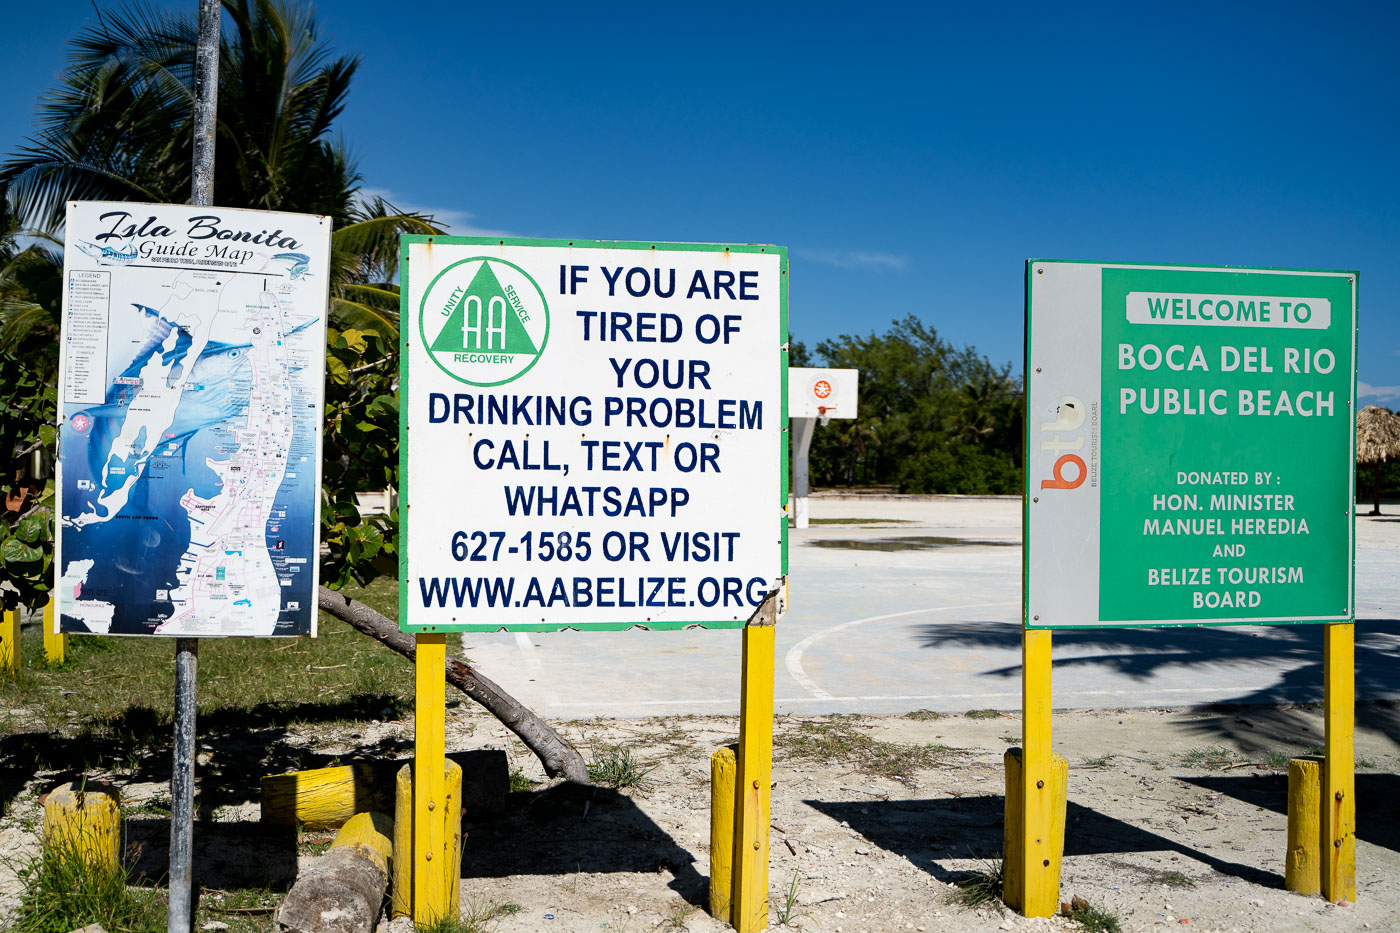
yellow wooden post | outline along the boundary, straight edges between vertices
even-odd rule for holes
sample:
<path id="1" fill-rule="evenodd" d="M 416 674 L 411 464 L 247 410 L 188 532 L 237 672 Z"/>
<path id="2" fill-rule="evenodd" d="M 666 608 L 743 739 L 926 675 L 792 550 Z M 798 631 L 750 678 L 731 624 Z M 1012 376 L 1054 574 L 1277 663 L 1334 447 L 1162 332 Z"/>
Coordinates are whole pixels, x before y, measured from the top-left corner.
<path id="1" fill-rule="evenodd" d="M 390 917 L 415 916 L 414 827 L 413 767 L 405 764 L 396 775 L 396 795 L 394 806 Z M 446 904 L 447 916 L 451 917 L 460 914 L 460 887 L 462 846 L 461 825 L 461 793 L 463 774 L 461 766 L 450 759 L 445 762 L 443 786 L 445 805 L 434 810 L 435 821 L 441 824 L 442 849 L 431 860 L 443 864 L 440 900 Z"/>
<path id="2" fill-rule="evenodd" d="M 445 760 L 445 675 L 446 635 L 441 633 L 416 635 L 415 752 L 413 772 L 413 922 L 419 926 L 427 926 L 450 917 L 446 883 L 449 866 L 445 864 L 443 807 L 447 805 L 444 776 Z"/>
<path id="3" fill-rule="evenodd" d="M 1324 635 L 1324 678 L 1325 760 L 1323 768 L 1321 809 L 1322 893 L 1331 902 L 1354 901 L 1356 896 L 1355 841 L 1356 820 L 1354 766 L 1354 625 L 1350 623 L 1326 624 Z"/>
<path id="4" fill-rule="evenodd" d="M 121 819 L 118 792 L 113 786 L 87 783 L 77 785 L 70 783 L 62 785 L 51 792 L 45 800 L 43 810 L 43 833 L 45 844 L 58 847 L 62 853 L 75 855 L 98 870 L 116 870 L 120 864 Z"/>
<path id="5" fill-rule="evenodd" d="M 1015 858 L 1016 865 L 1004 865 L 1007 884 L 1004 896 L 1006 903 L 1027 917 L 1050 917 L 1058 909 L 1060 864 L 1063 847 L 1064 804 L 1056 806 L 1057 793 L 1063 801 L 1067 788 L 1057 791 L 1056 771 L 1052 747 L 1051 632 L 1047 630 L 1023 630 L 1023 727 L 1020 782 L 1019 825 L 1020 841 L 1016 851 L 1004 854 L 1004 858 Z"/>
<path id="6" fill-rule="evenodd" d="M 739 745 L 736 766 L 736 790 L 734 819 L 731 903 L 731 924 L 738 933 L 756 933 L 768 926 L 769 831 L 771 792 L 776 604 L 776 593 L 772 593 L 744 628 Z"/>
<path id="7" fill-rule="evenodd" d="M 734 811 L 736 796 L 736 746 L 726 746 L 715 751 L 711 758 L 711 820 L 710 843 L 709 910 L 711 916 L 726 923 L 730 918 L 734 827 Z"/>
<path id="8" fill-rule="evenodd" d="M 390 918 L 413 916 L 413 790 L 412 765 L 406 764 L 397 772 L 393 833 L 393 846 L 390 906 Z"/>
<path id="9" fill-rule="evenodd" d="M 1290 759 L 1288 777 L 1287 848 L 1285 870 L 1285 888 L 1296 893 L 1314 895 L 1321 892 L 1321 839 L 1320 810 L 1322 773 L 1325 759 L 1313 756 Z"/>
<path id="10" fill-rule="evenodd" d="M 67 635 L 56 630 L 55 625 L 55 618 L 54 601 L 52 596 L 44 608 L 43 619 L 44 643 L 45 657 L 50 664 L 62 664 L 66 659 Z"/>
<path id="11" fill-rule="evenodd" d="M 1025 835 L 1023 822 L 1025 811 L 1023 800 L 1024 783 L 1023 750 L 1014 746 L 1004 753 L 1004 764 L 1006 769 L 1003 846 L 1003 899 L 1008 904 L 1022 905 L 1025 895 L 1023 846 Z M 1068 765 L 1066 759 L 1056 753 L 1051 756 L 1051 807 L 1049 857 L 1052 863 L 1049 869 L 1058 879 L 1064 846 L 1064 832 L 1067 802 L 1067 783 Z"/>
<path id="12" fill-rule="evenodd" d="M 443 883 L 449 917 L 456 918 L 462 913 L 460 904 L 462 843 L 462 796 L 463 774 L 461 766 L 454 761 L 446 760 L 443 779 L 445 805 L 442 812 L 443 832 Z"/>
<path id="13" fill-rule="evenodd" d="M 5 610 L 0 625 L 0 669 L 8 672 L 11 677 L 17 677 L 20 669 L 20 626 L 18 610 Z"/>

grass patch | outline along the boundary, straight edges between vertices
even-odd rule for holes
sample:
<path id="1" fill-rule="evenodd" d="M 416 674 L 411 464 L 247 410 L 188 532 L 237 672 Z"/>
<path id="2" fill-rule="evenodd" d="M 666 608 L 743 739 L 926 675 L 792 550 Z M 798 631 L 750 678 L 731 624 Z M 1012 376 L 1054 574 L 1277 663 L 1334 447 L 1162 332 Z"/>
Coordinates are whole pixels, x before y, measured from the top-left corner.
<path id="1" fill-rule="evenodd" d="M 1180 764 L 1187 767 L 1202 769 L 1219 769 L 1238 763 L 1240 759 L 1236 753 L 1222 746 L 1192 748 L 1179 757 Z"/>
<path id="2" fill-rule="evenodd" d="M 829 720 L 802 723 L 794 730 L 782 732 L 775 740 L 775 746 L 782 749 L 790 756 L 818 761 L 852 764 L 860 771 L 906 782 L 919 770 L 933 767 L 948 751 L 946 746 L 930 744 L 922 745 L 906 745 L 875 740 L 860 726 L 860 717 L 853 715 L 834 715 Z"/>
<path id="3" fill-rule="evenodd" d="M 593 759 L 588 766 L 589 777 L 592 782 L 618 789 L 633 788 L 644 793 L 650 789 L 651 783 L 645 780 L 647 774 L 654 770 L 654 766 L 643 768 L 640 762 L 633 758 L 630 748 L 620 745 L 606 745 L 593 751 Z"/>
<path id="4" fill-rule="evenodd" d="M 1149 873 L 1147 880 L 1151 883 L 1161 884 L 1170 887 L 1182 888 L 1195 886 L 1194 882 L 1184 874 L 1178 871 Z"/>
<path id="5" fill-rule="evenodd" d="M 537 783 L 526 776 L 521 768 L 515 768 L 510 772 L 508 791 L 510 793 L 519 793 L 527 791 L 534 787 Z"/>
<path id="6" fill-rule="evenodd" d="M 786 926 L 796 917 L 795 910 L 797 903 L 797 897 L 800 880 L 799 872 L 794 871 L 790 884 L 783 902 L 775 905 L 776 918 L 781 926 Z"/>
<path id="7" fill-rule="evenodd" d="M 966 876 L 953 882 L 957 889 L 952 895 L 952 902 L 964 908 L 972 909 L 994 902 L 1002 898 L 1004 879 L 1003 860 L 998 859 L 991 861 L 984 861 L 981 868 L 969 871 Z"/>
<path id="8" fill-rule="evenodd" d="M 944 714 L 934 711 L 925 709 L 921 709 L 904 714 L 903 718 L 916 721 L 934 721 L 944 718 Z"/>
<path id="9" fill-rule="evenodd" d="M 1264 762 L 1270 769 L 1277 770 L 1288 770 L 1290 760 L 1295 757 L 1289 753 L 1275 750 L 1267 753 Z"/>
<path id="10" fill-rule="evenodd" d="M 73 839 L 46 843 L 38 854 L 18 869 L 17 876 L 24 889 L 17 909 L 7 929 L 11 933 L 65 933 L 98 922 L 109 933 L 158 933 L 167 927 L 166 902 L 157 889 L 127 888 L 127 869 L 120 865 L 94 865 L 85 860 Z"/>
<path id="11" fill-rule="evenodd" d="M 502 917 L 510 916 L 524 909 L 520 904 L 487 902 L 488 903 L 472 903 L 465 906 L 460 917 L 447 917 L 428 925 L 416 925 L 416 933 L 488 933 L 494 921 Z"/>
<path id="12" fill-rule="evenodd" d="M 200 899 L 193 930 L 201 930 L 205 924 L 212 921 L 228 925 L 228 933 L 266 933 L 270 919 L 282 896 L 267 889 L 250 888 L 230 891 L 206 890 Z"/>
<path id="13" fill-rule="evenodd" d="M 1082 767 L 1092 769 L 1101 770 L 1108 767 L 1114 757 L 1110 754 L 1097 757 L 1085 759 L 1082 763 Z"/>
<path id="14" fill-rule="evenodd" d="M 409 715 L 413 705 L 412 663 L 323 613 L 317 639 L 214 638 L 205 640 L 200 652 L 198 725 L 201 741 L 216 749 L 214 760 L 201 769 L 209 790 L 225 781 L 242 787 L 261 774 L 323 765 L 322 757 L 286 737 L 307 727 L 347 726 Z M 6 685 L 6 701 L 0 713 L 0 734 L 7 734 L 6 748 L 0 751 L 0 769 L 21 767 L 28 773 L 48 771 L 99 774 L 121 771 L 138 781 L 169 768 L 174 700 L 173 645 L 150 639 L 70 636 L 67 663 L 44 666 L 41 627 L 28 625 L 22 632 L 20 678 Z M 347 594 L 394 617 L 398 591 L 393 581 L 379 581 L 366 588 L 347 589 Z M 168 812 L 168 801 L 151 800 L 143 810 L 159 817 Z M 14 788 L 0 786 L 0 810 L 7 808 Z M 267 746 L 261 764 L 247 745 L 260 742 Z M 239 752 L 220 757 L 221 750 L 232 747 Z"/>
<path id="15" fill-rule="evenodd" d="M 1075 896 L 1069 904 L 1062 905 L 1061 914 L 1079 923 L 1083 929 L 1089 933 L 1122 933 L 1120 923 L 1116 916 L 1092 906 L 1085 899 Z"/>
<path id="16" fill-rule="evenodd" d="M 326 719 L 311 707 L 342 706 L 344 720 L 376 719 L 387 706 L 397 715 L 413 709 L 412 663 L 322 612 L 317 639 L 210 638 L 202 641 L 199 659 L 198 716 L 205 717 L 254 716 L 254 723 L 295 724 Z M 72 736 L 90 730 L 96 737 L 113 739 L 142 755 L 167 755 L 174 695 L 173 644 L 167 651 L 150 639 L 70 635 L 67 661 L 61 665 L 43 665 L 42 630 L 31 625 L 22 632 L 22 674 L 6 691 L 11 731 L 44 731 Z M 397 615 L 397 582 L 379 579 L 367 587 L 346 588 L 345 593 L 394 619 Z M 139 722 L 127 722 L 124 714 L 133 709 L 151 711 Z M 103 754 L 94 766 L 125 758 Z"/>
<path id="17" fill-rule="evenodd" d="M 972 719 L 994 719 L 1001 718 L 1002 714 L 1000 711 L 993 709 L 976 709 L 965 712 L 965 717 Z"/>

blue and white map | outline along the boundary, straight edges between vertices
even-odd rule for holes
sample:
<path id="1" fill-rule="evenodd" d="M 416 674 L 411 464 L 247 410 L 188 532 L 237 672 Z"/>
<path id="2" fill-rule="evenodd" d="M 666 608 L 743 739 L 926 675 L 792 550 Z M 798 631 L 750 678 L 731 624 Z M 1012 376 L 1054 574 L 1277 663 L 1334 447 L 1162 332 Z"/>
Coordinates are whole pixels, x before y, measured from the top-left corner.
<path id="1" fill-rule="evenodd" d="M 315 632 L 321 445 L 329 219 L 312 216 L 172 205 L 74 202 L 68 212 L 60 399 L 58 563 L 58 613 L 65 632 L 171 636 L 308 635 Z"/>

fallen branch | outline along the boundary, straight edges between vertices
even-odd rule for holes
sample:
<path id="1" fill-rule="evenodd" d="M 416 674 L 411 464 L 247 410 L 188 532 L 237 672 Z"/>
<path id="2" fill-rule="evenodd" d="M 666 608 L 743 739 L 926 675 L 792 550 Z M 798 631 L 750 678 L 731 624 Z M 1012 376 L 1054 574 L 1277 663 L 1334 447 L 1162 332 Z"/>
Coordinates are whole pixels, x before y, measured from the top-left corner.
<path id="1" fill-rule="evenodd" d="M 449 655 L 446 660 L 445 678 L 447 682 L 489 711 L 517 736 L 541 760 L 547 775 L 582 784 L 590 784 L 586 762 L 577 749 L 535 713 L 466 663 Z M 394 622 L 370 607 L 322 586 L 319 590 L 319 606 L 323 610 L 410 660 L 416 660 L 416 644 L 413 636 L 400 631 Z"/>

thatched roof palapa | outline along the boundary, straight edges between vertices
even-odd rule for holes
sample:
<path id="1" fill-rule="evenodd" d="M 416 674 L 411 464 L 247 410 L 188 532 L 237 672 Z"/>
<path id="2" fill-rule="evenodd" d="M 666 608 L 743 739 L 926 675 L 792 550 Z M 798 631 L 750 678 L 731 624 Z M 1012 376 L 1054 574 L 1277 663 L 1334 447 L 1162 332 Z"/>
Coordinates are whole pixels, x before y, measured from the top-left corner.
<path id="1" fill-rule="evenodd" d="M 1381 463 L 1400 457 L 1400 416 L 1378 406 L 1368 405 L 1357 414 L 1357 463 L 1363 465 Z"/>

